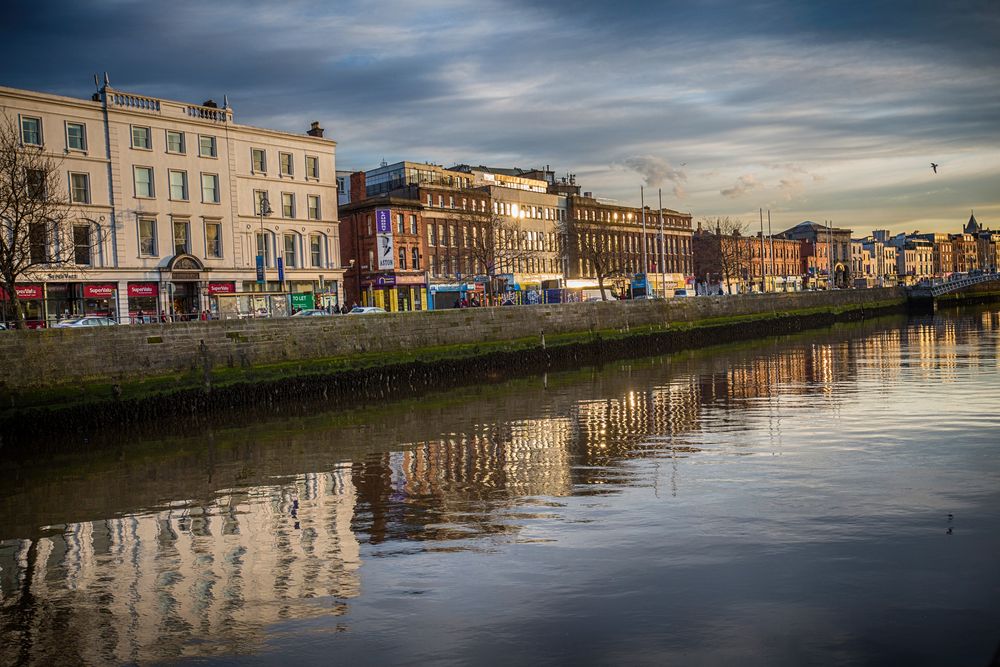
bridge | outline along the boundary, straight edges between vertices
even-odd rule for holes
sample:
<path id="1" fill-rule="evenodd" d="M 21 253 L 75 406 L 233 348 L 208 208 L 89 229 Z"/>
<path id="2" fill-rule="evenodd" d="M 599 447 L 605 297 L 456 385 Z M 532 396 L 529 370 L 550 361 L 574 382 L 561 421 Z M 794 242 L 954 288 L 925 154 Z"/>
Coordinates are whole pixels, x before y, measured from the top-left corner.
<path id="1" fill-rule="evenodd" d="M 993 272 L 985 273 L 973 275 L 966 274 L 945 280 L 924 281 L 914 286 L 907 288 L 910 299 L 932 299 L 953 292 L 959 291 L 978 284 L 994 281 L 1000 282 L 1000 273 Z"/>

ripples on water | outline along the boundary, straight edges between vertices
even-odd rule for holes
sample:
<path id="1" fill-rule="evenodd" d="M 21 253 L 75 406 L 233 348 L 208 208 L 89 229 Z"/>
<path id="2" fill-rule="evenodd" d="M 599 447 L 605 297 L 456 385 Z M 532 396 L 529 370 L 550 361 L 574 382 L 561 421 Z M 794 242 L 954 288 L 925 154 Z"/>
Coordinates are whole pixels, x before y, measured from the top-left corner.
<path id="1" fill-rule="evenodd" d="M 242 428 L 224 423 L 197 437 L 152 438 L 39 461 L 1 460 L 5 484 L 0 496 L 0 664 L 105 663 L 207 660 L 258 662 L 486 663 L 545 662 L 684 664 L 987 664 L 1000 638 L 1000 388 L 998 362 L 1000 311 L 978 309 L 914 320 L 881 321 L 798 336 L 459 390 L 359 411 L 267 420 Z"/>

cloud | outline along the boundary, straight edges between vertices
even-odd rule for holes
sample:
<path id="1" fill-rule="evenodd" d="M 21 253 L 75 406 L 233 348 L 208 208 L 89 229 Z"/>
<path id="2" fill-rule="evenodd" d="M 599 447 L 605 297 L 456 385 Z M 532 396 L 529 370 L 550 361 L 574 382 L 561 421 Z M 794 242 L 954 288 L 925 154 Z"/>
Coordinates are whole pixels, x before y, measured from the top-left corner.
<path id="1" fill-rule="evenodd" d="M 756 179 L 754 175 L 750 174 L 746 174 L 739 177 L 736 182 L 732 187 L 720 190 L 720 194 L 727 197 L 735 199 L 759 188 L 762 187 L 762 183 Z"/>
<path id="2" fill-rule="evenodd" d="M 806 188 L 798 178 L 783 178 L 778 183 L 778 190 L 781 194 L 782 199 L 789 201 L 805 192 Z"/>
<path id="3" fill-rule="evenodd" d="M 643 176 L 646 185 L 651 188 L 661 187 L 667 181 L 673 183 L 673 194 L 679 198 L 683 198 L 686 194 L 682 184 L 687 180 L 687 176 L 683 169 L 676 169 L 665 159 L 650 155 L 637 155 L 622 160 L 621 165 L 636 172 Z"/>

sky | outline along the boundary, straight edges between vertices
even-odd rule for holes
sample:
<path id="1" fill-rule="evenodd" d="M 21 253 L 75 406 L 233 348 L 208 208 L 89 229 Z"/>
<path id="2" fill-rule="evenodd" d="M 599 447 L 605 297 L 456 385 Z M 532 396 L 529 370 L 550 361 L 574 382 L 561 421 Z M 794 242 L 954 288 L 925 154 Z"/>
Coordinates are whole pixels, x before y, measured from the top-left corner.
<path id="1" fill-rule="evenodd" d="M 14 2 L 0 30 L 1 85 L 82 97 L 93 93 L 93 73 L 108 71 L 113 88 L 194 103 L 227 95 L 238 122 L 299 133 L 318 119 L 337 146 L 337 169 L 372 169 L 383 160 L 527 167 L 549 166 L 560 176 L 573 173 L 586 192 L 638 206 L 641 186 L 654 207 L 659 189 L 666 207 L 691 212 L 696 220 L 731 215 L 757 224 L 759 207 L 770 211 L 775 232 L 806 220 L 830 220 L 863 236 L 873 229 L 958 232 L 973 209 L 980 223 L 1000 229 L 1000 0 L 807 2 L 803 0 L 513 1 L 399 0 L 318 2 L 234 0 L 152 2 L 131 0 Z"/>

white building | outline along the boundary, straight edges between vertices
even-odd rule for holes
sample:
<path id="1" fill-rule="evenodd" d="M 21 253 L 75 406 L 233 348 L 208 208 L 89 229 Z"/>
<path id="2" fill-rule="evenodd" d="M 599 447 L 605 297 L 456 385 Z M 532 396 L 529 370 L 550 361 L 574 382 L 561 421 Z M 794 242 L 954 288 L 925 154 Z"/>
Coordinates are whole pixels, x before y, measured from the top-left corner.
<path id="1" fill-rule="evenodd" d="M 108 82 L 89 100 L 0 87 L 0 111 L 16 123 L 24 142 L 42 146 L 47 154 L 60 160 L 60 174 L 69 190 L 74 228 L 101 242 L 75 255 L 73 263 L 48 266 L 27 276 L 18 291 L 32 321 L 51 321 L 66 314 L 109 313 L 123 322 L 156 318 L 188 319 L 206 310 L 223 318 L 267 311 L 283 315 L 289 307 L 338 302 L 343 279 L 339 249 L 334 141 L 325 138 L 317 122 L 303 136 L 236 124 L 227 103 L 220 108 L 210 101 L 199 106 L 113 90 Z M 272 212 L 261 219 L 260 202 L 266 197 Z M 259 280 L 257 255 L 263 254 L 265 276 Z"/>

